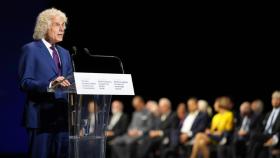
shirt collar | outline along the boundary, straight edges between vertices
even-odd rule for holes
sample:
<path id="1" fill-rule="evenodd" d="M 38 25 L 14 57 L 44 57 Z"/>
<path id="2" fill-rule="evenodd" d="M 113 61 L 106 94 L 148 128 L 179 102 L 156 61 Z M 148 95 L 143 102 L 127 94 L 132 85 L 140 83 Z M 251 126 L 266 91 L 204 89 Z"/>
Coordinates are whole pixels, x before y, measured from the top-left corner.
<path id="1" fill-rule="evenodd" d="M 43 38 L 42 41 L 47 48 L 49 49 L 52 45 Z"/>
<path id="2" fill-rule="evenodd" d="M 162 115 L 162 116 L 166 117 L 170 115 L 171 113 L 171 111 L 170 111 L 166 113 Z"/>
<path id="3" fill-rule="evenodd" d="M 114 116 L 118 116 L 122 115 L 122 112 L 118 112 L 111 114 Z"/>
<path id="4" fill-rule="evenodd" d="M 278 108 L 273 108 L 273 112 L 274 111 L 278 112 L 280 109 L 280 107 L 276 107 Z"/>

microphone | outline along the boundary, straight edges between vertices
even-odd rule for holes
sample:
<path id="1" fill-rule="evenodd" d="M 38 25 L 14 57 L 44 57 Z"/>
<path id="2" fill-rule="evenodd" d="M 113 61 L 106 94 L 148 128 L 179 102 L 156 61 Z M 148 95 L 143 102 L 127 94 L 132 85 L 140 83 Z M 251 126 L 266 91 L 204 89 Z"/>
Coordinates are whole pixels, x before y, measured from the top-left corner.
<path id="1" fill-rule="evenodd" d="M 88 55 L 92 57 L 103 58 L 112 58 L 117 59 L 119 63 L 123 74 L 126 73 L 124 71 L 123 64 L 120 58 L 116 56 L 102 55 L 91 54 L 88 48 L 84 48 L 84 52 Z"/>
<path id="2" fill-rule="evenodd" d="M 76 46 L 74 46 L 72 47 L 73 53 L 71 55 L 72 62 L 73 72 L 76 72 L 75 67 L 74 58 L 73 57 L 77 55 L 77 50 Z"/>
<path id="3" fill-rule="evenodd" d="M 72 55 L 73 56 L 75 56 L 77 53 L 77 48 L 78 47 L 74 46 L 72 48 L 74 52 Z"/>

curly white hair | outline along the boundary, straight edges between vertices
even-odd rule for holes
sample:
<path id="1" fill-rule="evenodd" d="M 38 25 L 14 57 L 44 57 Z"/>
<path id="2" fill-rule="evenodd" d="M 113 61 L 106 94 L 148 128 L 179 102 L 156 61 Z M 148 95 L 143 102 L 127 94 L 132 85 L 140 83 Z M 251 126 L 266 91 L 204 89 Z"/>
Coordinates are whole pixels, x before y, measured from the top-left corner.
<path id="1" fill-rule="evenodd" d="M 65 14 L 61 11 L 55 8 L 51 8 L 43 11 L 38 15 L 34 30 L 33 37 L 33 39 L 38 40 L 39 40 L 46 37 L 45 36 L 49 27 L 51 26 L 51 19 L 54 17 L 58 17 L 56 16 L 63 18 L 63 19 L 66 25 L 67 21 L 67 18 Z"/>

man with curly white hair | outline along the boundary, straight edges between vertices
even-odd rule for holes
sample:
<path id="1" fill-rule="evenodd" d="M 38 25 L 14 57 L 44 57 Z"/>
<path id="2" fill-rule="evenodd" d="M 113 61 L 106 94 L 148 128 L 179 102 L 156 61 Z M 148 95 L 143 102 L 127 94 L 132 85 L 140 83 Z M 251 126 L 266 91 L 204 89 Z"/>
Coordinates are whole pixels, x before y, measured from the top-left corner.
<path id="1" fill-rule="evenodd" d="M 29 145 L 29 156 L 33 158 L 67 157 L 68 142 L 67 103 L 67 95 L 58 90 L 54 93 L 48 93 L 47 89 L 55 85 L 59 87 L 67 87 L 71 84 L 67 77 L 72 75 L 72 66 L 69 51 L 56 44 L 63 40 L 64 32 L 66 27 L 67 19 L 66 15 L 61 11 L 54 8 L 43 10 L 39 15 L 38 15 L 33 35 L 34 41 L 23 46 L 21 50 L 22 52 L 19 65 L 19 81 L 21 90 L 26 93 L 27 97 L 24 108 L 24 116 L 23 125 L 27 128 Z"/>

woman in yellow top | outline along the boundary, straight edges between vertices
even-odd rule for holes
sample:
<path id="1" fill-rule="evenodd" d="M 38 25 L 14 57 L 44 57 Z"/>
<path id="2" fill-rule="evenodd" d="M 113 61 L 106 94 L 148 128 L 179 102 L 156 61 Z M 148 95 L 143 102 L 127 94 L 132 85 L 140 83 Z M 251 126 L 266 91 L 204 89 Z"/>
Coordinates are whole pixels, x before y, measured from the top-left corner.
<path id="1" fill-rule="evenodd" d="M 202 151 L 202 154 L 203 158 L 209 158 L 210 152 L 209 154 L 208 144 L 213 143 L 218 143 L 223 138 L 223 134 L 232 131 L 233 127 L 233 121 L 234 117 L 232 112 L 228 110 L 228 107 L 230 103 L 231 103 L 229 98 L 227 97 L 220 97 L 216 99 L 214 106 L 214 108 L 217 113 L 212 119 L 211 124 L 211 128 L 206 130 L 204 133 L 198 133 L 195 137 L 193 146 L 192 151 L 191 158 L 195 158 L 198 156 L 198 152 Z"/>

